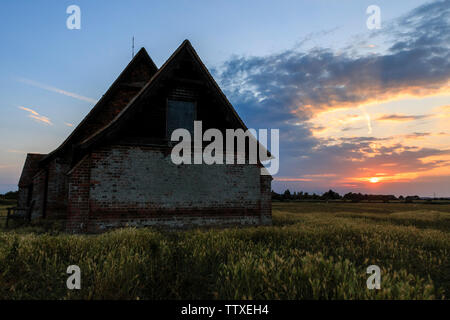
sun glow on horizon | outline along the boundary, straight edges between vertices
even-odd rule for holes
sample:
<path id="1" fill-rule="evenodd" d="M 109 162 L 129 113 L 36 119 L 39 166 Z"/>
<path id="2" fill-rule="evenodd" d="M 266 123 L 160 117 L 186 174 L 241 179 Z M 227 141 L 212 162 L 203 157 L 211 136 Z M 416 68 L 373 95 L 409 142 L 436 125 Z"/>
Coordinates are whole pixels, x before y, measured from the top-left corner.
<path id="1" fill-rule="evenodd" d="M 373 177 L 369 179 L 369 182 L 374 183 L 378 183 L 380 180 L 381 179 L 377 177 Z"/>

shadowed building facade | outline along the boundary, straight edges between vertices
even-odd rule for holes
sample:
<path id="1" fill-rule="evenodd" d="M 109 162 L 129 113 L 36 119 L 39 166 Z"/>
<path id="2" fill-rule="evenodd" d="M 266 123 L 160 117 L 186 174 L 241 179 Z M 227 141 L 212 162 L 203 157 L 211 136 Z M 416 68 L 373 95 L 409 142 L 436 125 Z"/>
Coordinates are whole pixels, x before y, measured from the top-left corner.
<path id="1" fill-rule="evenodd" d="M 186 39 L 159 70 L 143 47 L 136 55 L 90 112 L 71 134 L 56 150 L 46 155 L 28 154 L 19 184 L 19 207 L 28 207 L 33 202 L 32 219 L 65 219 L 67 231 L 75 233 L 100 232 L 113 228 L 125 226 L 151 226 L 184 227 L 216 225 L 260 225 L 271 224 L 271 175 L 261 175 L 261 164 L 175 164 L 170 160 L 173 144 L 170 140 L 171 132 L 178 128 L 192 129 L 194 119 L 202 122 L 203 129 L 216 128 L 225 134 L 226 129 L 247 129 L 190 44 Z"/>

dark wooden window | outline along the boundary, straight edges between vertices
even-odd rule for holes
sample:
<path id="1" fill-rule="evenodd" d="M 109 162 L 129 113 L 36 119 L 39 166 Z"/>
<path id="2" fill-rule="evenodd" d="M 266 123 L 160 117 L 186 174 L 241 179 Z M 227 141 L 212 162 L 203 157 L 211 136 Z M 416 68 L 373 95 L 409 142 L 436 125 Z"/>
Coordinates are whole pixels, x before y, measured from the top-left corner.
<path id="1" fill-rule="evenodd" d="M 196 103 L 192 101 L 168 100 L 167 107 L 167 138 L 170 140 L 173 131 L 180 128 L 187 129 L 193 137 L 194 129 L 194 120 L 196 120 Z"/>

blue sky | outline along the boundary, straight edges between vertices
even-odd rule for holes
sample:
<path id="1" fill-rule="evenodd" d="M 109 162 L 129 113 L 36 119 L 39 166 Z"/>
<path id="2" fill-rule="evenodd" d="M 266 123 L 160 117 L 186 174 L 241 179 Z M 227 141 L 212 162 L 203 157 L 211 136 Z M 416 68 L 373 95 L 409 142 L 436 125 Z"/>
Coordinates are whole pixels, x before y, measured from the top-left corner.
<path id="1" fill-rule="evenodd" d="M 48 153 L 62 142 L 87 113 L 131 59 L 131 36 L 135 37 L 136 48 L 145 47 L 157 65 L 161 65 L 184 39 L 189 39 L 205 63 L 212 71 L 243 119 L 253 128 L 277 127 L 285 133 L 281 148 L 281 170 L 273 185 L 277 191 L 285 189 L 322 192 L 332 187 L 342 192 L 357 190 L 380 193 L 418 193 L 424 195 L 450 188 L 450 172 L 446 156 L 449 145 L 445 118 L 435 116 L 444 112 L 440 108 L 450 105 L 448 90 L 448 69 L 444 66 L 440 72 L 407 73 L 427 56 L 416 61 L 408 52 L 414 53 L 427 45 L 413 37 L 428 29 L 436 52 L 430 51 L 430 56 L 442 54 L 439 48 L 445 48 L 445 36 L 434 29 L 429 17 L 450 7 L 449 1 L 439 2 L 434 8 L 425 1 L 364 1 L 358 0 L 328 1 L 32 1 L 17 0 L 0 3 L 0 12 L 2 48 L 0 58 L 0 193 L 15 188 L 27 152 Z M 358 97 L 347 94 L 336 99 L 336 93 L 322 93 L 320 99 L 309 90 L 323 81 L 317 78 L 308 81 L 300 75 L 325 69 L 334 76 L 333 83 L 353 84 L 353 92 L 362 93 Z M 348 171 L 355 164 L 346 157 L 333 160 L 334 173 L 330 171 L 329 154 L 355 154 L 357 146 L 361 153 L 356 156 L 361 170 L 371 165 L 372 171 L 363 174 Z M 66 25 L 66 8 L 73 3 L 81 8 L 81 30 L 67 30 Z M 368 30 L 366 8 L 374 3 L 381 8 L 382 29 L 376 31 Z M 368 70 L 372 56 L 380 58 L 375 62 L 381 68 L 370 71 L 376 74 L 377 84 L 355 85 L 368 73 L 358 73 L 353 70 Z M 294 84 L 276 75 L 280 69 L 292 78 L 298 77 L 295 93 L 289 89 Z M 236 91 L 231 80 L 253 85 L 245 91 Z M 432 20 L 448 29 L 448 15 L 442 15 Z M 255 92 L 269 95 L 262 104 L 251 99 Z M 404 169 L 396 171 L 382 170 L 401 160 Z M 369 135 L 366 123 L 366 114 L 372 117 L 372 128 Z M 382 183 L 368 184 L 366 180 L 378 176 Z M 423 92 L 417 93 L 424 83 L 433 84 Z M 332 72 L 343 67 L 343 76 Z M 365 90 L 373 86 L 379 89 Z"/>

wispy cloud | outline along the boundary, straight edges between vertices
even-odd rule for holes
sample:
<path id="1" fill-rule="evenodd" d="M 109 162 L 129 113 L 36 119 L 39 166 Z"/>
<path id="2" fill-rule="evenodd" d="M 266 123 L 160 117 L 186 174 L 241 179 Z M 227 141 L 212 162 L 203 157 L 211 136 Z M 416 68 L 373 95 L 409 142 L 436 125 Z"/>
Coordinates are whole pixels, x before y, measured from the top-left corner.
<path id="1" fill-rule="evenodd" d="M 92 98 L 87 97 L 71 92 L 60 89 L 49 85 L 45 84 L 32 80 L 24 78 L 18 78 L 17 80 L 20 82 L 33 86 L 46 90 L 64 95 L 80 100 L 92 103 L 97 103 L 97 100 Z"/>
<path id="2" fill-rule="evenodd" d="M 431 135 L 431 133 L 427 132 L 413 132 L 415 133 L 405 135 L 404 137 L 408 139 L 420 139 Z"/>
<path id="3" fill-rule="evenodd" d="M 319 125 L 311 127 L 311 131 L 315 134 L 324 132 L 328 129 L 324 126 L 320 126 Z"/>
<path id="4" fill-rule="evenodd" d="M 353 131 L 362 129 L 365 127 L 356 127 L 348 126 L 343 128 L 340 130 L 344 132 L 350 131 Z"/>
<path id="5" fill-rule="evenodd" d="M 405 122 L 419 120 L 423 119 L 428 118 L 431 116 L 429 115 L 415 115 L 395 114 L 387 114 L 381 116 L 376 119 L 378 121 L 384 121 L 401 122 Z"/>
<path id="6" fill-rule="evenodd" d="M 371 119 L 370 115 L 366 110 L 364 107 L 365 106 L 360 106 L 361 109 L 365 117 L 367 122 L 368 134 L 372 134 L 372 130 Z"/>
<path id="7" fill-rule="evenodd" d="M 11 165 L 0 165 L 0 169 L 4 169 L 16 167 L 17 166 Z"/>
<path id="8" fill-rule="evenodd" d="M 39 122 L 43 123 L 47 125 L 53 125 L 53 124 L 49 118 L 45 116 L 41 115 L 36 111 L 30 108 L 25 107 L 23 106 L 19 106 L 18 108 L 28 112 L 28 117 L 29 117 Z"/>
<path id="9" fill-rule="evenodd" d="M 65 125 L 69 127 L 73 127 L 74 125 L 72 123 L 64 122 Z"/>
<path id="10" fill-rule="evenodd" d="M 439 111 L 448 112 L 450 112 L 450 105 L 444 105 L 446 106 L 441 106 L 439 109 Z"/>
<path id="11" fill-rule="evenodd" d="M 20 109 L 27 111 L 34 115 L 38 115 L 40 114 L 35 111 L 29 108 L 23 107 L 24 106 L 19 106 Z"/>
<path id="12" fill-rule="evenodd" d="M 21 150 L 13 149 L 9 149 L 7 150 L 6 151 L 6 152 L 10 153 L 14 153 L 25 154 L 28 152 Z"/>

